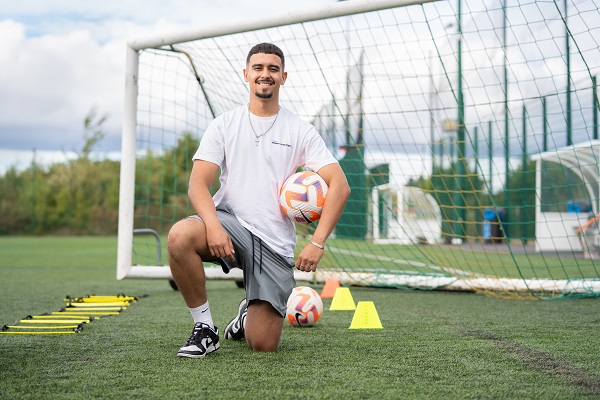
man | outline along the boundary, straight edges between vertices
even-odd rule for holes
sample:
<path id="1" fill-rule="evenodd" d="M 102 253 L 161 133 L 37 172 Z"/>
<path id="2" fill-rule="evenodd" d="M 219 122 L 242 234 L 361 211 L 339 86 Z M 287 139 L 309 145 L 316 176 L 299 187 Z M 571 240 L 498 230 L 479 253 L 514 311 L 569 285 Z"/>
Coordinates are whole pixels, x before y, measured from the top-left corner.
<path id="1" fill-rule="evenodd" d="M 205 286 L 204 261 L 220 263 L 226 272 L 237 266 L 243 270 L 246 298 L 241 301 L 237 315 L 225 328 L 225 338 L 245 341 L 253 351 L 275 351 L 279 344 L 288 298 L 294 286 L 293 266 L 302 271 L 315 271 L 325 251 L 325 242 L 339 220 L 350 191 L 345 175 L 314 127 L 279 105 L 279 90 L 287 78 L 284 55 L 274 44 L 262 43 L 250 49 L 243 74 L 250 87 L 250 102 L 218 117 L 208 127 L 196 152 L 190 178 L 188 194 L 197 215 L 179 221 L 171 229 L 168 240 L 169 261 L 173 277 L 196 323 L 190 337 L 177 355 L 181 357 L 203 357 L 219 348 L 219 333 L 212 320 Z M 327 182 L 329 189 L 321 217 L 310 242 L 302 250 L 294 263 L 295 227 L 279 208 L 279 190 L 286 178 L 295 172 L 299 165 L 314 170 Z M 212 199 L 209 189 L 220 169 L 220 188 Z"/>
<path id="2" fill-rule="evenodd" d="M 594 240 L 594 236 L 599 234 L 599 228 L 600 214 L 596 215 L 590 213 L 586 222 L 575 230 L 577 234 L 582 248 L 584 259 L 588 259 L 595 260 L 600 259 L 600 255 L 598 253 L 598 249 L 593 244 Z"/>

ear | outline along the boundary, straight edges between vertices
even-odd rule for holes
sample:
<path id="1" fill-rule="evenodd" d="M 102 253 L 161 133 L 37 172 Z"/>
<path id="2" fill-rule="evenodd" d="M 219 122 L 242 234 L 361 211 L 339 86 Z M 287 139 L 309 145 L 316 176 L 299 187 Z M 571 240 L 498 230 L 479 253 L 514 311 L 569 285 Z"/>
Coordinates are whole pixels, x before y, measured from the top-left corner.
<path id="1" fill-rule="evenodd" d="M 249 82 L 247 69 L 243 69 L 244 80 L 247 82 Z"/>
<path id="2" fill-rule="evenodd" d="M 287 79 L 287 71 L 286 71 L 282 74 L 282 78 L 281 85 L 284 85 Z"/>

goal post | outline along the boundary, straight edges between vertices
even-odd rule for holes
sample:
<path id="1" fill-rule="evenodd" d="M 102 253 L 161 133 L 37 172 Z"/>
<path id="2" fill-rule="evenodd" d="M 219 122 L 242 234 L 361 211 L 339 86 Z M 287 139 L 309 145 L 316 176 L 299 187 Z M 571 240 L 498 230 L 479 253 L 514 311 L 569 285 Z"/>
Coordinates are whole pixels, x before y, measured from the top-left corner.
<path id="1" fill-rule="evenodd" d="M 311 10 L 301 11 L 275 17 L 269 20 L 263 18 L 226 25 L 222 24 L 195 31 L 174 32 L 129 41 L 126 50 L 126 63 L 124 109 L 121 156 L 120 190 L 117 267 L 117 279 L 130 278 L 153 278 L 162 279 L 171 277 L 169 269 L 156 265 L 134 265 L 133 252 L 135 173 L 135 164 L 139 150 L 136 144 L 137 130 L 139 57 L 141 51 L 161 48 L 192 41 L 266 29 L 276 27 L 346 16 L 404 6 L 427 3 L 435 0 L 379 0 L 377 1 L 363 1 L 340 3 Z M 208 270 L 208 275 L 213 278 L 222 277 L 218 269 Z M 303 274 L 297 274 L 298 278 L 308 278 Z"/>
<path id="2" fill-rule="evenodd" d="M 166 32 L 130 41 L 127 46 L 120 188 L 117 278 L 171 278 L 166 249 L 167 232 L 177 220 L 194 213 L 186 194 L 193 155 L 208 124 L 217 116 L 248 101 L 248 88 L 242 77 L 247 51 L 258 42 L 273 42 L 284 50 L 289 77 L 280 94 L 281 104 L 315 126 L 344 170 L 353 192 L 331 238 L 317 274 L 297 273 L 296 279 L 321 283 L 331 276 L 346 284 L 428 290 L 466 290 L 510 298 L 556 298 L 600 295 L 600 245 L 598 224 L 586 224 L 590 216 L 600 213 L 597 75 L 600 71 L 600 10 L 593 0 L 583 0 L 569 10 L 552 3 L 510 2 L 501 7 L 483 2 L 449 1 L 353 0 L 276 16 L 179 32 Z M 241 270 L 224 275 L 219 267 L 206 268 L 209 279 L 240 279 Z M 298 249 L 307 243 L 315 226 L 297 226 Z M 574 55 L 566 63 L 567 40 Z"/>

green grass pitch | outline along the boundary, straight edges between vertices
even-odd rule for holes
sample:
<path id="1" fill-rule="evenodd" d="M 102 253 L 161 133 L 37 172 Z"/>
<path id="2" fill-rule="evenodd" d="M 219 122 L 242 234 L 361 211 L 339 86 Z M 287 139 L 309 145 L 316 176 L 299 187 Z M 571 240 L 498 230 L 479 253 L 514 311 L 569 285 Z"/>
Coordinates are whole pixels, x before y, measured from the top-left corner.
<path id="1" fill-rule="evenodd" d="M 274 353 L 253 353 L 242 343 L 222 340 L 221 349 L 205 359 L 180 359 L 174 356 L 191 331 L 192 321 L 180 295 L 163 280 L 116 280 L 116 237 L 33 238 L 3 237 L 0 241 L 0 326 L 27 315 L 55 311 L 62 306 L 64 295 L 107 294 L 148 295 L 120 315 L 102 318 L 92 323 L 78 335 L 0 335 L 0 399 L 132 398 L 181 399 L 190 398 L 305 399 L 494 398 L 520 398 L 559 399 L 600 397 L 600 365 L 598 361 L 600 313 L 600 299 L 578 299 L 547 301 L 503 300 L 470 293 L 427 292 L 349 287 L 355 301 L 374 301 L 384 330 L 349 330 L 353 311 L 328 311 L 331 300 L 324 299 L 325 313 L 314 328 L 295 328 L 285 323 L 280 349 Z M 208 283 L 210 303 L 215 322 L 222 329 L 235 313 L 243 291 L 230 281 L 212 281 Z"/>

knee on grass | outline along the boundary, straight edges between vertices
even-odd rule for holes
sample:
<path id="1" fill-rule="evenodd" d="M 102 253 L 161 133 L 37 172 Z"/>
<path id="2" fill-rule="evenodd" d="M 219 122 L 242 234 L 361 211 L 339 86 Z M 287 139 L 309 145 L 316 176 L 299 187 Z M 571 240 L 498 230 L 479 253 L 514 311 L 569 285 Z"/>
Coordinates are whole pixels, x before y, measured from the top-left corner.
<path id="1" fill-rule="evenodd" d="M 267 301 L 255 300 L 248 305 L 248 313 L 245 325 L 245 336 L 247 344 L 253 351 L 262 352 L 272 352 L 277 350 L 282 332 L 283 318 Z"/>
<path id="2" fill-rule="evenodd" d="M 277 350 L 279 343 L 279 338 L 274 338 L 265 337 L 261 338 L 246 338 L 246 341 L 251 350 L 257 352 L 273 352 Z"/>

